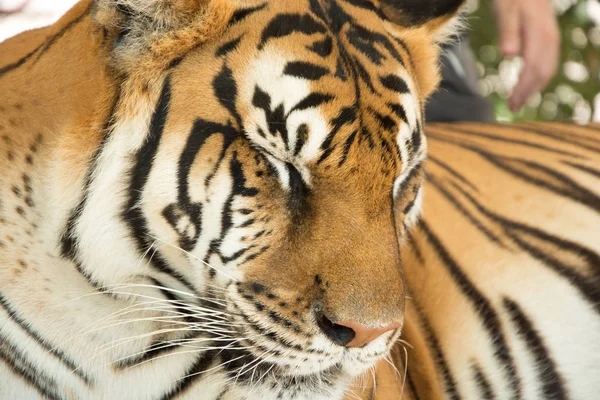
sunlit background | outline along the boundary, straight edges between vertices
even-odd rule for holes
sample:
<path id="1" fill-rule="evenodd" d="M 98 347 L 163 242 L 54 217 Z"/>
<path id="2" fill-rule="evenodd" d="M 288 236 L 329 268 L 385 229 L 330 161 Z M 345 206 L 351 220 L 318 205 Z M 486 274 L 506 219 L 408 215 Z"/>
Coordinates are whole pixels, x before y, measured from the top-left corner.
<path id="1" fill-rule="evenodd" d="M 521 59 L 517 57 L 509 60 L 503 59 L 497 45 L 497 35 L 491 8 L 491 0 L 471 0 L 469 7 L 470 16 L 469 25 L 472 29 L 471 44 L 478 62 L 478 68 L 482 77 L 480 84 L 481 91 L 492 100 L 498 120 L 503 122 L 529 120 L 574 121 L 578 123 L 593 121 L 600 122 L 600 0 L 553 0 L 562 34 L 561 66 L 557 75 L 544 91 L 533 96 L 523 110 L 514 115 L 509 111 L 505 100 L 518 77 Z M 45 25 L 53 22 L 76 2 L 75 0 L 30 0 L 21 12 L 9 15 L 0 15 L 0 41 L 21 31 Z M 0 0 L 0 9 L 3 4 L 22 2 L 24 0 Z"/>

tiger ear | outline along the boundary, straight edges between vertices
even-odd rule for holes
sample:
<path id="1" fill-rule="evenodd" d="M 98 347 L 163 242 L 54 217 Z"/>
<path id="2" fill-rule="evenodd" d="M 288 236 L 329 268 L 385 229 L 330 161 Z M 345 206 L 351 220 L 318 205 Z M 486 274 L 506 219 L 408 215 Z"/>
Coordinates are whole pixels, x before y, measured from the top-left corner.
<path id="1" fill-rule="evenodd" d="M 229 0 L 96 0 L 93 15 L 95 22 L 102 26 L 112 39 L 112 53 L 118 68 L 128 70 L 137 66 L 137 70 L 164 68 L 186 52 L 215 36 L 225 29 L 233 10 Z"/>
<path id="2" fill-rule="evenodd" d="M 434 35 L 436 41 L 440 42 L 445 40 L 449 36 L 456 33 L 459 27 L 457 23 L 451 23 L 458 21 L 458 16 L 462 7 L 468 0 L 381 0 L 381 10 L 388 19 L 396 24 L 406 28 L 415 28 L 424 27 Z"/>

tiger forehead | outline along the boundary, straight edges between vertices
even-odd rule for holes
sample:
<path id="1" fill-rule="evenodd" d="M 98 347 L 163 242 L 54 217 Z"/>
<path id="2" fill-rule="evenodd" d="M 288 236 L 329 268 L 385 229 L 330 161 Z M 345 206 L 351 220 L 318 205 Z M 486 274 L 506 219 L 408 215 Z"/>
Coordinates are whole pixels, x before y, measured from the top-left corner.
<path id="1" fill-rule="evenodd" d="M 200 50 L 181 64 L 186 66 L 178 90 L 186 93 L 181 98 L 185 105 L 178 114 L 188 114 L 194 109 L 204 119 L 218 119 L 219 123 L 231 126 L 274 159 L 297 166 L 329 164 L 341 166 L 358 155 L 372 157 L 372 162 L 386 165 L 378 170 L 397 175 L 409 162 L 409 149 L 413 154 L 418 146 L 407 147 L 406 138 L 416 138 L 420 135 L 418 98 L 404 60 L 410 57 L 401 40 L 386 30 L 386 23 L 375 10 L 358 7 L 353 2 L 283 1 L 260 5 L 240 11 L 231 26 L 219 40 Z M 198 87 L 212 88 L 212 93 L 198 94 Z M 199 70 L 215 71 L 213 74 L 197 74 Z"/>
<path id="2" fill-rule="evenodd" d="M 247 106 L 251 115 L 253 108 L 258 108 L 272 120 L 277 117 L 277 107 L 282 106 L 280 113 L 293 118 L 292 113 L 305 113 L 309 121 L 316 120 L 310 111 L 320 109 L 331 129 L 336 129 L 335 124 L 351 116 L 375 130 L 384 130 L 392 134 L 397 133 L 401 122 L 407 122 L 399 96 L 412 94 L 410 79 L 405 67 L 402 42 L 385 30 L 384 22 L 375 11 L 352 6 L 344 9 L 335 2 L 327 2 L 328 7 L 322 7 L 316 2 L 311 2 L 310 6 L 302 12 L 274 13 L 251 43 L 259 42 L 252 61 L 236 69 L 242 88 L 242 106 Z M 224 62 L 236 65 L 235 56 L 231 56 Z M 409 100 L 416 104 L 416 96 Z"/>

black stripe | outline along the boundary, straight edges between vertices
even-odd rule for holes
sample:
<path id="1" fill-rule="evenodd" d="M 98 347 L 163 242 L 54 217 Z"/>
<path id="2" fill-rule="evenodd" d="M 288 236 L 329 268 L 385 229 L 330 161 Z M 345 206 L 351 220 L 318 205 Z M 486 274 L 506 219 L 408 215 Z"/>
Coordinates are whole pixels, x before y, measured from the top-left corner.
<path id="1" fill-rule="evenodd" d="M 393 41 L 401 47 L 407 55 L 406 59 L 407 58 L 410 65 L 412 74 L 413 74 L 417 73 L 411 52 L 408 46 L 404 40 L 395 36 L 392 36 Z"/>
<path id="2" fill-rule="evenodd" d="M 321 23 L 317 21 L 311 16 L 307 14 L 281 14 L 272 19 L 263 31 L 258 49 L 262 50 L 268 41 L 272 39 L 285 37 L 294 33 L 301 33 L 305 35 L 311 35 L 317 33 L 326 33 L 327 29 Z"/>
<path id="3" fill-rule="evenodd" d="M 450 131 L 454 134 L 469 136 L 487 139 L 493 141 L 512 144 L 516 144 L 528 147 L 545 151 L 556 154 L 580 158 L 582 157 L 582 155 L 558 149 L 549 146 L 525 140 L 509 138 L 504 136 L 496 135 L 489 133 L 484 133 L 479 131 L 475 132 L 467 129 L 459 129 L 460 125 L 453 125 Z M 488 130 L 491 126 L 485 126 Z M 492 128 L 495 125 L 491 125 Z"/>
<path id="4" fill-rule="evenodd" d="M 405 123 L 408 123 L 408 119 L 404 108 L 401 104 L 395 103 L 387 103 L 387 105 L 393 113 Z"/>
<path id="5" fill-rule="evenodd" d="M 233 25 L 238 23 L 240 22 L 249 16 L 257 12 L 261 11 L 267 7 L 268 3 L 262 3 L 264 4 L 258 6 L 242 9 L 240 9 L 234 12 L 229 22 L 229 25 Z"/>
<path id="6" fill-rule="evenodd" d="M 0 360 L 7 364 L 10 370 L 27 382 L 28 385 L 32 387 L 41 395 L 46 399 L 55 400 L 60 400 L 63 398 L 60 392 L 58 383 L 52 378 L 48 376 L 42 371 L 34 366 L 18 348 L 15 344 L 9 342 L 8 338 L 0 333 Z"/>
<path id="7" fill-rule="evenodd" d="M 38 46 L 32 51 L 16 62 L 5 66 L 1 68 L 0 69 L 0 77 L 4 74 L 18 68 L 28 61 L 39 49 L 43 47 L 44 43 L 43 43 Z"/>
<path id="8" fill-rule="evenodd" d="M 423 168 L 423 163 L 419 163 L 414 165 L 408 174 L 400 184 L 396 190 L 397 192 L 393 194 L 398 196 L 406 191 L 415 178 L 422 174 Z"/>
<path id="9" fill-rule="evenodd" d="M 16 310 L 12 307 L 7 299 L 0 293 L 0 304 L 12 321 L 18 325 L 21 329 L 27 333 L 30 338 L 36 342 L 49 354 L 53 356 L 58 360 L 70 371 L 80 378 L 86 385 L 90 386 L 93 384 L 92 379 L 79 368 L 73 360 L 55 346 L 51 346 L 46 339 L 44 339 L 42 335 L 32 327 L 30 323 L 20 316 Z"/>
<path id="10" fill-rule="evenodd" d="M 370 73 L 367 68 L 365 68 L 363 64 L 356 58 L 354 58 L 351 64 L 353 68 L 355 76 L 356 76 L 362 80 L 370 91 L 375 95 L 379 96 L 381 94 L 377 90 L 373 84 L 372 78 Z"/>
<path id="11" fill-rule="evenodd" d="M 419 223 L 419 227 L 446 267 L 452 278 L 465 296 L 471 303 L 473 307 L 473 311 L 477 313 L 482 324 L 487 331 L 494 349 L 494 355 L 499 362 L 504 366 L 504 370 L 508 377 L 514 393 L 513 398 L 517 399 L 521 398 L 521 384 L 514 361 L 502 329 L 502 323 L 489 300 L 477 289 L 453 258 L 436 235 L 432 232 L 427 224 L 423 220 Z"/>
<path id="12" fill-rule="evenodd" d="M 223 136 L 223 142 L 221 151 L 216 164 L 213 168 L 214 172 L 208 175 L 204 183 L 205 187 L 209 186 L 215 173 L 219 168 L 225 156 L 227 150 L 238 135 L 236 130 L 229 126 L 224 125 L 200 119 L 196 119 L 178 163 L 178 201 L 180 205 L 193 215 L 194 214 L 190 208 L 195 205 L 192 201 L 189 191 L 189 175 L 193 164 L 198 154 L 210 136 L 214 134 L 219 134 Z"/>
<path id="13" fill-rule="evenodd" d="M 80 270 L 83 270 L 79 264 L 78 259 L 77 239 L 75 232 L 77 224 L 87 202 L 93 175 L 98 167 L 99 159 L 110 137 L 110 126 L 114 123 L 116 110 L 119 103 L 121 94 L 117 93 L 115 97 L 109 113 L 102 130 L 103 136 L 99 146 L 92 157 L 86 175 L 83 190 L 83 195 L 78 204 L 71 211 L 65 227 L 61 236 L 61 256 L 66 259 L 73 261 L 77 265 Z"/>
<path id="14" fill-rule="evenodd" d="M 335 98 L 333 95 L 322 93 L 317 92 L 313 92 L 307 96 L 291 109 L 288 115 L 296 111 L 300 111 L 312 108 L 316 108 L 322 105 L 331 102 Z"/>
<path id="15" fill-rule="evenodd" d="M 129 199 L 123 208 L 122 215 L 123 220 L 127 223 L 135 240 L 138 252 L 143 255 L 152 267 L 174 278 L 194 294 L 195 290 L 192 284 L 179 273 L 170 268 L 157 250 L 150 255 L 148 251 L 153 243 L 149 234 L 147 222 L 140 208 L 140 200 L 154 162 L 165 126 L 170 105 L 171 93 L 171 81 L 169 76 L 165 81 L 156 107 L 152 117 L 148 136 L 144 143 L 135 156 L 135 162 L 130 174 Z"/>
<path id="16" fill-rule="evenodd" d="M 241 36 L 228 42 L 219 47 L 216 53 L 216 57 L 221 57 L 225 56 L 236 49 L 241 41 L 242 37 Z"/>
<path id="17" fill-rule="evenodd" d="M 429 348 L 434 358 L 436 368 L 440 370 L 444 383 L 445 389 L 445 393 L 450 400 L 460 400 L 461 396 L 459 395 L 455 380 L 447 362 L 439 342 L 429 322 L 415 300 L 413 298 L 412 304 L 416 313 L 419 317 L 420 323 L 420 327 L 425 335 L 425 339 L 429 345 Z"/>
<path id="18" fill-rule="evenodd" d="M 383 61 L 388 58 L 375 46 L 375 43 L 373 36 L 377 34 L 358 25 L 354 25 L 348 32 L 347 35 L 349 43 L 357 50 L 370 60 L 374 65 L 381 66 Z"/>
<path id="19" fill-rule="evenodd" d="M 46 43 L 39 53 L 33 63 L 37 63 L 46 52 L 63 36 L 72 28 L 76 25 L 83 20 L 84 17 L 88 14 L 91 7 L 93 3 L 90 4 L 83 14 L 78 17 L 74 20 L 70 22 L 57 34 L 50 38 Z"/>
<path id="20" fill-rule="evenodd" d="M 313 350 L 307 350 L 285 338 L 278 335 L 275 331 L 264 328 L 241 311 L 237 306 L 233 305 L 237 313 L 244 321 L 246 326 L 254 332 L 251 333 L 257 333 L 256 337 L 265 340 L 269 340 L 277 344 L 290 350 L 295 350 L 301 353 L 306 353 L 307 351 L 310 353 L 323 355 L 325 352 L 321 350 L 311 349 Z M 253 304 L 257 311 L 263 312 L 265 308 L 264 304 L 259 302 L 253 297 L 247 294 L 241 293 L 241 296 L 246 300 Z M 296 332 L 305 338 L 310 339 L 312 335 L 305 333 L 298 329 Z M 246 342 L 256 345 L 250 337 Z M 275 349 L 270 349 L 268 353 L 279 352 Z"/>
<path id="21" fill-rule="evenodd" d="M 501 217 L 485 208 L 475 200 L 472 196 L 457 185 L 452 185 L 461 193 L 480 211 L 501 225 L 506 235 L 510 237 L 513 241 L 534 258 L 538 260 L 572 283 L 600 314 L 600 255 L 591 250 L 576 243 L 549 234 L 539 229 Z M 562 254 L 568 254 L 585 261 L 587 266 L 591 269 L 589 277 L 584 278 L 576 272 L 577 267 L 562 262 L 556 257 Z M 539 247 L 528 241 L 527 237 L 533 237 L 537 241 L 545 242 L 546 246 Z"/>
<path id="22" fill-rule="evenodd" d="M 427 162 L 432 162 L 436 164 L 448 172 L 453 176 L 458 179 L 463 183 L 469 186 L 469 187 L 479 193 L 479 189 L 470 181 L 466 177 L 450 166 L 446 163 L 428 154 Z"/>
<path id="23" fill-rule="evenodd" d="M 571 166 L 579 170 L 590 174 L 596 177 L 600 178 L 600 170 L 587 166 L 580 164 L 575 162 L 563 161 L 563 163 Z"/>
<path id="24" fill-rule="evenodd" d="M 222 106 L 229 111 L 230 115 L 234 118 L 237 124 L 237 127 L 241 129 L 243 125 L 242 119 L 237 110 L 237 104 L 236 106 L 238 91 L 237 84 L 234 79 L 232 70 L 225 64 L 224 64 L 219 74 L 214 79 L 212 83 L 215 97 L 217 98 Z"/>
<path id="25" fill-rule="evenodd" d="M 423 133 L 421 125 L 419 121 L 417 121 L 416 125 L 417 126 L 413 128 L 411 135 L 411 140 L 410 142 L 411 146 L 411 150 L 413 154 L 417 153 L 420 149 L 422 144 L 422 135 Z"/>
<path id="26" fill-rule="evenodd" d="M 102 283 L 93 278 L 91 274 L 82 267 L 83 266 L 74 260 L 76 270 L 86 279 L 89 285 L 99 292 L 106 295 L 113 296 Z"/>
<path id="27" fill-rule="evenodd" d="M 344 0 L 345 2 L 350 4 L 361 9 L 373 12 L 380 16 L 384 15 L 380 13 L 380 9 L 373 2 L 369 0 Z"/>
<path id="28" fill-rule="evenodd" d="M 396 21 L 405 27 L 416 27 L 436 18 L 444 16 L 451 16 L 457 13 L 464 1 L 456 0 L 449 1 L 431 0 L 386 0 L 385 2 L 389 7 L 393 7 L 398 10 L 401 17 L 401 21 Z"/>
<path id="29" fill-rule="evenodd" d="M 269 132 L 274 138 L 278 133 L 285 145 L 286 151 L 289 147 L 288 134 L 285 111 L 282 103 L 276 106 L 272 104 L 271 96 L 267 93 L 263 91 L 260 87 L 256 86 L 252 102 L 253 106 L 263 109 L 269 130 Z"/>
<path id="30" fill-rule="evenodd" d="M 507 311 L 516 327 L 520 336 L 526 344 L 530 353 L 535 360 L 538 377 L 542 384 L 542 388 L 543 398 L 549 400 L 566 400 L 568 395 L 562 378 L 557 370 L 557 367 L 543 341 L 533 325 L 532 321 L 526 316 L 517 303 L 507 298 L 503 298 L 503 304 L 506 311 Z"/>
<path id="31" fill-rule="evenodd" d="M 270 246 L 263 246 L 263 247 L 259 249 L 260 250 L 256 252 L 251 254 L 238 264 L 238 268 L 249 262 L 257 258 L 270 249 Z"/>
<path id="32" fill-rule="evenodd" d="M 248 366 L 256 366 L 256 371 L 259 377 L 264 374 L 266 374 L 273 364 L 269 362 L 262 361 L 251 353 L 232 344 L 233 345 L 227 346 L 228 350 L 222 352 L 221 356 L 223 368 L 229 377 L 242 384 L 245 383 L 254 383 L 250 380 L 253 378 L 247 373 L 253 369 Z M 234 350 L 229 350 L 230 347 Z"/>
<path id="33" fill-rule="evenodd" d="M 332 145 L 333 140 L 337 134 L 343 126 L 353 124 L 356 119 L 356 109 L 353 107 L 344 107 L 332 122 L 333 128 L 321 145 L 321 150 L 324 150 L 324 152 L 318 160 L 317 164 L 319 164 L 325 160 L 330 155 L 334 148 Z"/>
<path id="34" fill-rule="evenodd" d="M 550 125 L 520 124 L 512 128 L 514 129 L 518 129 L 527 133 L 553 139 L 553 140 L 588 151 L 600 153 L 600 146 L 597 146 L 598 142 L 587 137 L 576 134 L 572 132 L 572 127 L 559 124 L 555 125 L 561 127 L 561 129 L 556 129 L 554 124 Z"/>
<path id="35" fill-rule="evenodd" d="M 37 47 L 32 51 L 16 62 L 5 66 L 0 69 L 0 77 L 4 74 L 20 67 L 39 51 L 39 53 L 36 59 L 36 62 L 47 52 L 52 45 L 72 28 L 77 24 L 89 13 L 90 6 L 80 16 L 73 20 L 68 23 L 63 29 L 53 36 L 49 38 Z"/>
<path id="36" fill-rule="evenodd" d="M 577 131 L 578 130 L 591 134 L 595 138 L 589 138 L 596 141 L 600 144 L 600 136 L 598 136 L 600 133 L 600 123 L 595 123 L 597 122 L 590 123 L 583 125 L 578 124 L 574 124 L 567 122 L 553 122 L 549 123 L 545 123 L 545 125 L 554 125 L 562 127 L 565 129 Z"/>
<path id="37" fill-rule="evenodd" d="M 257 188 L 246 186 L 247 180 L 243 170 L 242 163 L 239 161 L 237 152 L 234 150 L 229 161 L 230 175 L 233 181 L 231 193 L 229 195 L 221 212 L 221 229 L 218 237 L 211 242 L 209 246 L 209 251 L 206 256 L 204 261 L 207 262 L 213 254 L 218 256 L 221 260 L 223 264 L 227 263 L 227 258 L 221 253 L 219 248 L 227 235 L 233 226 L 233 217 L 234 211 L 233 204 L 236 196 L 249 197 L 253 197 L 257 196 L 259 192 Z M 216 276 L 217 269 L 211 269 L 209 273 L 211 277 Z M 243 255 L 249 248 L 240 253 L 239 256 Z M 247 257 L 244 262 L 249 259 Z"/>
<path id="38" fill-rule="evenodd" d="M 600 197 L 586 187 L 582 186 L 566 175 L 540 163 L 516 158 L 497 155 L 484 150 L 477 146 L 445 137 L 444 135 L 429 133 L 429 137 L 437 140 L 455 145 L 472 151 L 479 155 L 500 169 L 514 176 L 519 179 L 562 196 L 569 198 L 590 208 L 597 212 L 600 212 Z"/>
<path id="39" fill-rule="evenodd" d="M 389 132 L 394 133 L 397 131 L 397 122 L 388 115 L 384 115 L 369 107 L 369 110 L 375 118 L 379 124 L 382 129 Z"/>
<path id="40" fill-rule="evenodd" d="M 190 345 L 189 339 L 194 339 L 199 337 L 200 333 L 191 333 L 182 337 L 182 338 L 171 341 L 158 341 L 151 344 L 142 354 L 138 355 L 130 356 L 124 359 L 119 360 L 114 366 L 117 370 L 124 370 L 132 368 L 155 359 L 165 357 L 167 353 L 173 353 L 181 349 L 181 344 L 177 341 L 182 340 L 183 346 Z"/>
<path id="41" fill-rule="evenodd" d="M 591 136 L 583 136 L 588 140 L 600 144 L 600 124 L 596 123 L 591 123 L 584 125 L 575 124 L 563 122 L 559 122 L 555 124 L 567 130 L 574 131 L 581 131 L 587 134 L 591 134 Z"/>
<path id="42" fill-rule="evenodd" d="M 182 394 L 195 384 L 199 379 L 203 377 L 203 372 L 207 370 L 216 358 L 218 354 L 218 350 L 211 350 L 205 352 L 198 357 L 196 361 L 185 373 L 185 377 L 183 377 L 177 382 L 176 386 L 167 393 L 161 397 L 161 400 L 167 400 L 175 398 L 177 396 Z"/>
<path id="43" fill-rule="evenodd" d="M 120 360 L 115 364 L 115 368 L 123 370 L 139 365 L 161 356 L 167 353 L 174 352 L 180 349 L 180 345 L 179 340 L 185 340 L 184 344 L 190 344 L 187 340 L 201 337 L 201 331 L 192 330 L 186 333 L 180 338 L 173 341 L 157 341 L 150 345 L 142 354 L 133 356 Z M 170 306 L 181 315 L 186 315 L 182 321 L 186 322 L 199 324 L 212 321 L 210 318 L 193 316 L 194 311 L 189 308 L 185 302 L 174 295 L 163 283 L 156 279 L 152 278 L 148 278 L 152 285 L 156 286 Z M 205 301 L 206 308 L 210 308 L 213 302 Z"/>
<path id="44" fill-rule="evenodd" d="M 362 26 L 354 21 L 352 21 L 352 27 L 347 34 L 349 41 L 356 49 L 360 51 L 374 63 L 374 64 L 379 65 L 380 61 L 387 58 L 378 49 L 378 47 L 384 47 L 393 58 L 403 66 L 404 66 L 404 60 L 388 36 L 379 33 Z"/>
<path id="45" fill-rule="evenodd" d="M 371 0 L 344 0 L 345 2 L 353 5 L 364 10 L 370 11 L 378 15 L 381 19 L 386 20 L 388 20 L 386 15 L 381 11 L 380 7 L 376 6 Z"/>
<path id="46" fill-rule="evenodd" d="M 390 90 L 394 91 L 400 94 L 410 94 L 410 91 L 405 81 L 396 75 L 388 75 L 380 77 L 380 81 L 383 85 L 385 87 Z"/>
<path id="47" fill-rule="evenodd" d="M 216 399 L 217 400 L 224 400 L 226 395 L 229 393 L 230 389 L 231 388 L 225 388 L 219 395 Z"/>
<path id="48" fill-rule="evenodd" d="M 485 236 L 493 243 L 507 250 L 511 250 L 504 243 L 504 241 L 485 226 L 484 223 L 479 220 L 464 207 L 441 183 L 437 180 L 435 176 L 430 173 L 427 175 L 428 179 L 427 182 L 437 189 L 460 213 L 471 222 L 473 226 Z"/>
<path id="49" fill-rule="evenodd" d="M 406 372 L 406 376 L 407 382 L 409 386 L 410 392 L 412 396 L 412 400 L 421 400 L 421 399 L 416 388 L 416 386 L 412 378 L 412 374 L 408 369 Z"/>
<path id="50" fill-rule="evenodd" d="M 355 141 L 357 137 L 358 131 L 356 130 L 352 132 L 352 133 L 346 140 L 343 147 L 342 154 L 342 155 L 338 163 L 338 167 L 341 167 L 346 161 L 349 154 L 350 149 L 352 145 Z"/>
<path id="51" fill-rule="evenodd" d="M 330 73 L 330 72 L 327 68 L 313 63 L 301 61 L 294 61 L 287 63 L 283 72 L 286 75 L 300 78 L 310 80 L 317 80 Z"/>
<path id="52" fill-rule="evenodd" d="M 306 218 L 309 212 L 307 199 L 310 194 L 310 189 L 304 181 L 300 173 L 293 164 L 286 163 L 289 177 L 289 185 L 290 189 L 289 194 L 288 207 L 291 211 L 294 218 L 298 218 L 301 217 Z"/>
<path id="53" fill-rule="evenodd" d="M 494 392 L 490 383 L 480 366 L 474 361 L 471 366 L 472 371 L 474 376 L 474 380 L 478 387 L 480 392 L 480 399 L 485 400 L 495 400 Z"/>
<path id="54" fill-rule="evenodd" d="M 414 235 L 411 230 L 406 230 L 405 232 L 406 242 L 408 247 L 413 250 L 418 262 L 421 266 L 425 264 L 423 253 L 418 244 Z"/>
<path id="55" fill-rule="evenodd" d="M 306 47 L 311 51 L 315 53 L 321 57 L 324 58 L 328 57 L 333 51 L 333 41 L 331 36 L 326 36 L 325 39 L 314 42 L 312 46 Z"/>

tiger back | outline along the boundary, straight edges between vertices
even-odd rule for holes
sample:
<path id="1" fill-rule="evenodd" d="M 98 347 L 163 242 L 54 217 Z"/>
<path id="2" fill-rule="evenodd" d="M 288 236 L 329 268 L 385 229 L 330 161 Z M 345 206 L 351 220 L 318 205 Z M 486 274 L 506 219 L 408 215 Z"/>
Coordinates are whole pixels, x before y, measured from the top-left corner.
<path id="1" fill-rule="evenodd" d="M 431 124 L 426 129 L 429 152 L 422 219 L 411 233 L 402 250 L 409 297 L 402 341 L 393 351 L 390 363 L 380 361 L 375 378 L 356 387 L 354 391 L 369 399 L 595 399 L 600 391 L 600 359 L 598 348 L 600 341 L 600 195 L 600 125 L 578 126 L 556 123 L 526 123 L 507 125 L 461 124 Z"/>
<path id="2" fill-rule="evenodd" d="M 436 60 L 440 43 L 453 32 L 461 0 L 421 2 L 334 0 L 83 0 L 53 26 L 19 35 L 0 47 L 0 398 L 101 399 L 341 399 L 349 384 L 389 353 L 404 326 L 406 287 L 398 243 L 419 217 L 426 144 L 421 109 L 440 78 Z"/>

